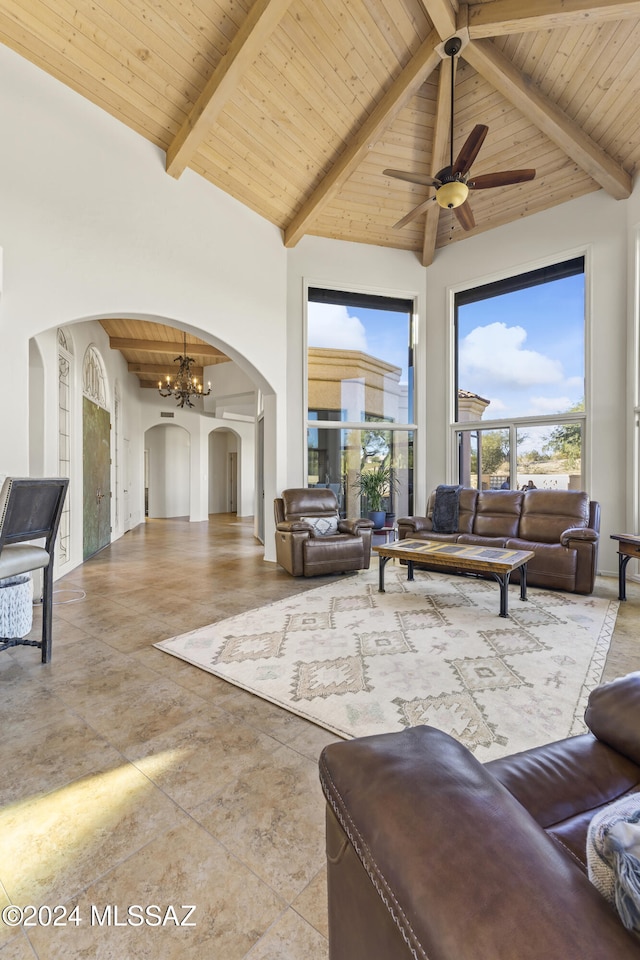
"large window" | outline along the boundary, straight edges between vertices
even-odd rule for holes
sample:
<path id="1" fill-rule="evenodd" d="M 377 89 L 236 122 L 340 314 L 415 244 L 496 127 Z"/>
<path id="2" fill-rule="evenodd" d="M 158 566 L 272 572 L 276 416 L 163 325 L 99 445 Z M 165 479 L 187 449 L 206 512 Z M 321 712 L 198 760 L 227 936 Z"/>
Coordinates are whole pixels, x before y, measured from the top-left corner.
<path id="1" fill-rule="evenodd" d="M 560 489 L 581 489 L 584 485 L 582 476 L 585 420 L 585 323 L 584 258 L 578 258 L 455 294 L 455 327 L 456 361 L 454 428 L 460 483 L 480 488 L 537 487 Z"/>
<path id="2" fill-rule="evenodd" d="M 342 515 L 367 514 L 367 504 L 361 501 L 355 485 L 357 474 L 375 470 L 382 466 L 390 468 L 395 481 L 383 504 L 387 513 L 411 513 L 413 506 L 413 356 L 412 331 L 413 304 L 410 300 L 309 288 L 307 309 L 308 482 L 310 486 L 328 486 L 337 493 Z"/>

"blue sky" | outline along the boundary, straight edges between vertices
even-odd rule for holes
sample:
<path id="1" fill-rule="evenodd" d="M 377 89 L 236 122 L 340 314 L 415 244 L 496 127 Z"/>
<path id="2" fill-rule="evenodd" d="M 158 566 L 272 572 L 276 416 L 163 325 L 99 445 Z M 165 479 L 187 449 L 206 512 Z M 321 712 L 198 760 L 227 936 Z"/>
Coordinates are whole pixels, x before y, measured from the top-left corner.
<path id="1" fill-rule="evenodd" d="M 561 413 L 584 398 L 584 275 L 580 274 L 464 306 L 459 308 L 459 387 L 478 394 L 491 402 L 484 414 L 484 419 Z"/>
<path id="2" fill-rule="evenodd" d="M 460 307 L 458 319 L 459 355 L 459 387 L 477 394 L 490 401 L 483 419 L 508 419 L 512 417 L 545 415 L 565 412 L 584 398 L 584 274 L 579 274 Z M 407 384 L 408 318 L 406 314 L 317 303 L 308 303 L 308 346 L 359 350 L 398 366 L 402 370 L 401 383 Z M 427 324 L 444 321 L 427 317 Z"/>

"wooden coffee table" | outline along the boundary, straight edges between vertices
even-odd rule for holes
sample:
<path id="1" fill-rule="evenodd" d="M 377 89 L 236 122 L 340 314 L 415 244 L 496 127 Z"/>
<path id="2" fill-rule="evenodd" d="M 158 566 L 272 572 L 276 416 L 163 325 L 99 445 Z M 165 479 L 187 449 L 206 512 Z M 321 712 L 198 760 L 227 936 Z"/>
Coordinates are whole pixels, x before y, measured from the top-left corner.
<path id="1" fill-rule="evenodd" d="M 619 561 L 619 600 L 626 600 L 626 568 L 629 560 L 633 558 L 640 559 L 640 536 L 631 534 L 613 534 L 610 538 L 619 541 L 618 551 Z"/>
<path id="2" fill-rule="evenodd" d="M 508 588 L 510 575 L 515 569 L 520 569 L 520 599 L 524 601 L 527 597 L 526 572 L 528 561 L 535 556 L 534 552 L 487 547 L 476 544 L 464 544 L 436 541 L 408 539 L 373 547 L 380 557 L 379 570 L 379 592 L 385 592 L 384 583 L 385 566 L 390 559 L 397 559 L 406 561 L 408 565 L 408 581 L 414 580 L 414 563 L 428 563 L 430 567 L 459 572 L 486 574 L 498 581 L 500 588 L 500 617 L 508 617 Z"/>

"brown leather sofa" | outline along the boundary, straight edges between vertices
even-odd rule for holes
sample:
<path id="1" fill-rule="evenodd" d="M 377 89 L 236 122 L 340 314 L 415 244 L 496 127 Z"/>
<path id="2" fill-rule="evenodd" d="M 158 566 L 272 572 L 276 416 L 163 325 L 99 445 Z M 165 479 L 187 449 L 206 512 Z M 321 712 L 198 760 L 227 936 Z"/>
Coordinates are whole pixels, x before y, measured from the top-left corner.
<path id="1" fill-rule="evenodd" d="M 545 490 L 514 491 L 510 490 L 482 491 L 464 488 L 460 491 L 458 531 L 454 533 L 436 533 L 432 521 L 435 492 L 430 497 L 426 517 L 411 517 L 398 519 L 398 539 L 431 539 L 535 551 L 535 557 L 527 565 L 527 584 L 547 588 L 557 588 L 582 594 L 591 594 L 595 582 L 600 523 L 600 506 L 584 492 Z M 518 573 L 514 572 L 513 580 L 518 581 Z"/>
<path id="2" fill-rule="evenodd" d="M 277 562 L 293 576 L 311 576 L 367 569 L 370 565 L 372 528 L 374 524 L 368 519 L 339 519 L 337 498 L 332 490 L 323 488 L 293 488 L 283 491 L 282 496 L 274 500 L 276 552 Z M 311 525 L 313 520 L 330 521 L 336 531 L 329 535 L 323 535 Z"/>
<path id="3" fill-rule="evenodd" d="M 327 801 L 327 845 L 330 960 L 585 960 L 639 960 L 640 940 L 626 930 L 611 906 L 587 878 L 586 837 L 590 818 L 607 804 L 627 794 L 640 791 L 640 672 L 593 690 L 585 717 L 591 732 L 481 765 L 458 741 L 427 725 L 326 746 L 320 758 L 320 778 Z"/>

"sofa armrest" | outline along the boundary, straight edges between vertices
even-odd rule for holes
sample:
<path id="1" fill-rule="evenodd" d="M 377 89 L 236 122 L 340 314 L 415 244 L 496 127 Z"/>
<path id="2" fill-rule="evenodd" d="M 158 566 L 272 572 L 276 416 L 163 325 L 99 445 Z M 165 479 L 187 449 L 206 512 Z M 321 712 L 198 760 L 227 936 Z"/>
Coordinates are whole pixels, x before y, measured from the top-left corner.
<path id="1" fill-rule="evenodd" d="M 277 523 L 275 537 L 277 562 L 293 576 L 304 576 L 304 549 L 311 537 L 312 529 L 309 524 L 296 520 L 297 521 L 282 521 Z"/>
<path id="2" fill-rule="evenodd" d="M 599 543 L 599 533 L 595 530 L 591 528 L 586 528 L 576 527 L 564 530 L 560 536 L 560 543 L 564 546 L 568 546 L 571 540 L 577 540 L 595 543 Z"/>
<path id="3" fill-rule="evenodd" d="M 591 691 L 585 713 L 585 721 L 595 737 L 640 766 L 640 670 L 601 685 Z"/>
<path id="4" fill-rule="evenodd" d="M 433 527 L 432 520 L 427 517 L 414 516 L 414 517 L 399 518 L 397 521 L 398 528 L 406 531 L 404 536 L 400 537 L 405 539 L 410 538 L 410 534 L 422 531 L 432 531 Z"/>
<path id="5" fill-rule="evenodd" d="M 283 533 L 294 533 L 294 532 L 311 534 L 312 530 L 310 525 L 301 521 L 283 521 L 276 524 L 276 530 Z"/>
<path id="6" fill-rule="evenodd" d="M 575 960 L 638 960 L 638 945 L 568 852 L 540 828 L 524 808 L 459 742 L 432 727 L 414 727 L 404 731 L 328 745 L 320 757 L 320 775 L 326 798 L 346 837 L 342 855 L 329 856 L 330 960 L 400 960 L 404 957 L 437 957 L 441 960 L 540 960 L 540 956 Z M 395 951 L 389 949 L 389 929 L 376 930 L 377 914 L 358 909 L 361 885 L 373 885 L 386 908 L 387 927 L 389 914 L 399 934 Z M 355 850 L 357 871 L 351 858 L 344 853 L 349 845 Z"/>
<path id="7" fill-rule="evenodd" d="M 358 518 L 356 519 L 343 519 L 339 521 L 338 526 L 339 532 L 346 533 L 355 536 L 360 535 L 363 531 L 372 529 L 374 525 L 370 519 L 366 518 Z"/>

